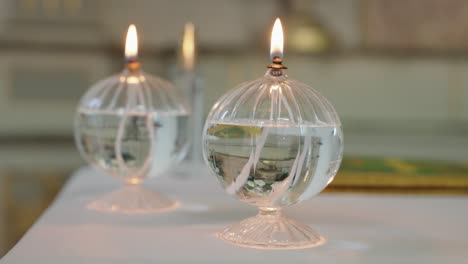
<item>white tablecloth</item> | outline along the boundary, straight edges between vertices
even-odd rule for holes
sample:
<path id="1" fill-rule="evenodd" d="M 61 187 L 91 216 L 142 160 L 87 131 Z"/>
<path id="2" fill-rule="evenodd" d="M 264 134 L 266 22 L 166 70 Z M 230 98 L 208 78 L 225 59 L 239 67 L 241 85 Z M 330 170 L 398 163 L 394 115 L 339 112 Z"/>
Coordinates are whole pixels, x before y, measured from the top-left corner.
<path id="1" fill-rule="evenodd" d="M 97 195 L 116 189 L 120 183 L 109 176 L 102 175 L 87 167 L 76 172 L 54 203 L 11 251 L 0 260 L 0 264 L 23 263 L 114 263 L 322 263 L 380 263 L 439 263 L 468 263 L 468 198 L 461 196 L 423 196 L 332 194 L 323 194 L 316 198 L 286 209 L 288 215 L 309 224 L 329 240 L 326 244 L 316 248 L 284 251 L 260 250 L 237 247 L 217 239 L 213 234 L 228 224 L 256 214 L 256 209 L 225 195 L 213 176 L 203 167 L 181 167 L 178 171 L 187 177 L 170 175 L 152 180 L 147 185 L 180 200 L 182 205 L 178 210 L 164 214 L 142 215 L 121 215 L 89 211 L 84 206 Z"/>

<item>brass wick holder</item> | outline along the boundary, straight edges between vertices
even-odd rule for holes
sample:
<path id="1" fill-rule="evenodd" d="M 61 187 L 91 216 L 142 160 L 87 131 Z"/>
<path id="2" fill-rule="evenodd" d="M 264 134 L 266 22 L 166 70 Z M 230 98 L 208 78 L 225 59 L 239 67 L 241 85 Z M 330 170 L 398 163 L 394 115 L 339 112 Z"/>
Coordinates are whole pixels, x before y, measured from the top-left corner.
<path id="1" fill-rule="evenodd" d="M 270 72 L 272 76 L 280 76 L 283 74 L 283 70 L 288 68 L 284 65 L 283 64 L 283 60 L 279 56 L 275 56 L 272 61 L 272 63 L 266 67 L 272 70 Z"/>
<path id="2" fill-rule="evenodd" d="M 135 72 L 139 70 L 141 67 L 141 65 L 139 61 L 135 58 L 125 59 L 125 65 L 127 69 L 131 72 Z"/>

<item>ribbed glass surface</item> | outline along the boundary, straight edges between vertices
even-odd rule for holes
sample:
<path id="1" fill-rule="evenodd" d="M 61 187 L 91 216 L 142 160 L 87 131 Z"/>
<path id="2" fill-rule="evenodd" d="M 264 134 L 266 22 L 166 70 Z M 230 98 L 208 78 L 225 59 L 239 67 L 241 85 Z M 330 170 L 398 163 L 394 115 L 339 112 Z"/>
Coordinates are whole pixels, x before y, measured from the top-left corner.
<path id="1" fill-rule="evenodd" d="M 75 126 L 75 137 L 78 148 L 83 156 L 93 165 L 110 174 L 123 178 L 127 181 L 135 181 L 148 176 L 158 174 L 166 170 L 175 160 L 180 160 L 187 150 L 187 141 L 186 132 L 188 121 L 188 108 L 183 98 L 172 84 L 164 80 L 145 73 L 140 70 L 132 71 L 125 69 L 122 73 L 110 77 L 95 84 L 82 98 L 77 110 Z"/>
<path id="2" fill-rule="evenodd" d="M 335 110 L 328 100 L 311 87 L 298 81 L 291 80 L 284 74 L 281 76 L 272 76 L 269 69 L 264 76 L 256 80 L 244 83 L 227 93 L 220 99 L 216 103 L 213 107 L 208 118 L 213 122 L 229 122 L 242 120 L 249 123 L 259 123 L 281 125 L 337 126 L 341 124 L 338 116 Z"/>
<path id="3" fill-rule="evenodd" d="M 188 114 L 188 108 L 185 101 L 181 95 L 170 82 L 145 73 L 141 70 L 133 72 L 126 69 L 121 73 L 100 81 L 93 85 L 89 90 L 82 98 L 79 106 L 81 110 L 119 113 L 126 112 L 139 113 L 158 112 L 163 113 Z"/>

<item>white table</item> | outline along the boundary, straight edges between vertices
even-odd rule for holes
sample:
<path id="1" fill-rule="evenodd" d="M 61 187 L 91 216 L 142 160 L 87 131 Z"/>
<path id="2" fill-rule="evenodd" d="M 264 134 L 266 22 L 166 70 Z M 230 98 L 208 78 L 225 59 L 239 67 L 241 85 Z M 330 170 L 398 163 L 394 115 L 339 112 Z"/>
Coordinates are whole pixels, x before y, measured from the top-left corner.
<path id="1" fill-rule="evenodd" d="M 101 175 L 89 168 L 84 168 L 76 172 L 54 203 L 11 251 L 0 260 L 0 264 L 25 263 L 114 263 L 336 263 L 426 263 L 468 263 L 468 198 L 461 196 L 410 196 L 382 195 L 326 194 L 287 209 L 288 215 L 310 224 L 329 240 L 325 245 L 315 248 L 285 251 L 259 250 L 233 246 L 217 239 L 213 234 L 228 224 L 255 214 L 255 209 L 224 194 L 213 177 L 203 167 L 184 169 L 191 174 L 186 180 L 176 176 L 156 178 L 147 185 L 178 198 L 184 205 L 177 210 L 166 214 L 140 215 L 121 215 L 95 212 L 85 209 L 85 204 L 99 194 L 110 191 L 119 186 L 119 182 L 108 176 Z"/>

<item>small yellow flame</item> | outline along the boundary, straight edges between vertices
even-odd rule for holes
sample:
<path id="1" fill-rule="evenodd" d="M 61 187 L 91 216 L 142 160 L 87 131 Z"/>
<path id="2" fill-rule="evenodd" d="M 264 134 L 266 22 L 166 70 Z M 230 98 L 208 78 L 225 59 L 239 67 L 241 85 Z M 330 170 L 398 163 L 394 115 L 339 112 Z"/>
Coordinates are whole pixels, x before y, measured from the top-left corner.
<path id="1" fill-rule="evenodd" d="M 131 24 L 128 29 L 127 35 L 126 37 L 125 54 L 126 59 L 135 58 L 138 56 L 138 41 L 137 32 L 136 28 L 134 24 Z"/>
<path id="2" fill-rule="evenodd" d="M 187 23 L 184 28 L 184 32 L 182 45 L 182 49 L 184 64 L 184 69 L 189 71 L 193 70 L 194 66 L 195 54 L 195 28 L 193 23 Z"/>
<path id="3" fill-rule="evenodd" d="M 283 48 L 284 42 L 283 31 L 280 19 L 278 18 L 277 18 L 274 24 L 272 32 L 271 41 L 270 51 L 270 55 L 272 59 L 277 56 L 281 58 L 283 58 Z"/>

